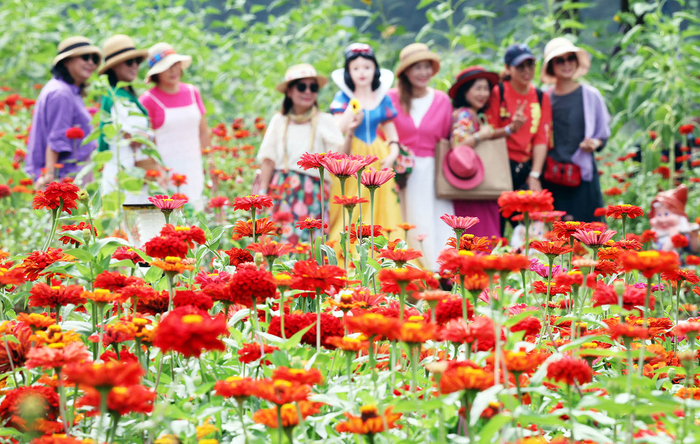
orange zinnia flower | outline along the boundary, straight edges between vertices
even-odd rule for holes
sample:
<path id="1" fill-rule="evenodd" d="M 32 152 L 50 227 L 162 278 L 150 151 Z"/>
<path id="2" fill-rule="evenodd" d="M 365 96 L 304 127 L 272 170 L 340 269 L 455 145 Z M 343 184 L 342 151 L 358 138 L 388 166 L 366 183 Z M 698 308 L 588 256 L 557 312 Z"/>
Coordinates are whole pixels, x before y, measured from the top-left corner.
<path id="1" fill-rule="evenodd" d="M 562 254 L 565 254 L 573 251 L 573 249 L 563 241 L 534 241 L 530 243 L 530 248 L 531 248 L 541 253 L 546 255 L 550 260 Z"/>
<path id="2" fill-rule="evenodd" d="M 131 386 L 139 384 L 144 371 L 139 362 L 128 362 L 110 361 L 106 363 L 97 363 L 89 362 L 74 363 L 64 368 L 64 372 L 68 381 L 73 383 L 86 385 L 101 391 L 120 386 Z"/>
<path id="3" fill-rule="evenodd" d="M 300 290 L 316 291 L 325 292 L 332 287 L 341 288 L 347 283 L 345 272 L 342 268 L 332 265 L 318 265 L 315 260 L 307 260 L 305 261 L 298 261 L 294 264 L 293 275 L 292 288 Z"/>
<path id="4" fill-rule="evenodd" d="M 394 261 L 398 268 L 404 267 L 409 261 L 422 257 L 424 255 L 419 251 L 408 248 L 406 249 L 382 250 L 379 255 L 379 258 L 383 258 L 388 259 Z"/>
<path id="5" fill-rule="evenodd" d="M 369 349 L 369 341 L 364 340 L 364 335 L 356 338 L 348 337 L 332 337 L 328 338 L 327 342 L 336 347 L 346 352 L 357 352 Z"/>
<path id="6" fill-rule="evenodd" d="M 465 361 L 449 367 L 441 376 L 439 384 L 440 393 L 447 394 L 463 390 L 474 391 L 482 391 L 494 384 L 494 375 L 470 361 Z"/>
<path id="7" fill-rule="evenodd" d="M 620 263 L 624 271 L 639 270 L 647 279 L 651 279 L 656 274 L 666 272 L 672 272 L 676 270 L 680 264 L 678 256 L 675 252 L 653 251 L 640 251 L 642 252 L 627 251 L 620 256 Z"/>
<path id="8" fill-rule="evenodd" d="M 232 240 L 239 240 L 245 237 L 253 237 L 253 231 L 252 220 L 245 221 L 239 220 L 233 225 L 233 233 Z M 256 219 L 255 224 L 255 232 L 256 236 L 271 235 L 277 236 L 277 227 L 275 223 L 269 220 L 266 216 L 265 218 Z"/>
<path id="9" fill-rule="evenodd" d="M 498 204 L 504 217 L 510 217 L 514 212 L 525 213 L 549 211 L 554 210 L 552 193 L 547 190 L 537 192 L 530 190 L 518 190 L 520 191 L 504 192 L 498 199 Z"/>
<path id="10" fill-rule="evenodd" d="M 279 367 L 273 371 L 272 379 L 277 380 L 285 380 L 294 383 L 312 386 L 323 383 L 323 377 L 320 371 L 312 368 L 308 370 L 302 369 L 294 369 L 286 367 Z"/>
<path id="11" fill-rule="evenodd" d="M 481 252 L 490 252 L 492 249 L 491 240 L 487 238 L 483 237 L 474 236 L 473 234 L 465 234 L 461 237 L 460 242 L 459 249 L 463 250 Z M 445 245 L 455 248 L 457 248 L 456 238 L 450 237 Z"/>
<path id="12" fill-rule="evenodd" d="M 351 433 L 372 436 L 383 431 L 395 428 L 401 428 L 396 422 L 401 418 L 402 414 L 392 412 L 392 407 L 387 407 L 381 416 L 376 406 L 372 405 L 367 405 L 360 408 L 361 416 L 355 416 L 348 413 L 344 413 L 348 421 L 339 422 L 334 429 L 340 433 Z"/>
<path id="13" fill-rule="evenodd" d="M 606 210 L 606 217 L 611 217 L 615 219 L 621 219 L 626 218 L 633 219 L 640 216 L 644 216 L 644 211 L 639 207 L 634 205 L 628 204 L 622 204 L 620 205 L 609 205 Z"/>
<path id="14" fill-rule="evenodd" d="M 150 413 L 153 409 L 153 403 L 156 397 L 155 392 L 141 385 L 135 385 L 131 386 L 121 386 L 113 387 L 107 395 L 106 403 L 108 412 L 113 415 L 125 415 L 132 412 L 141 413 Z M 87 389 L 85 395 L 77 401 L 77 406 L 89 406 L 99 408 L 101 400 L 98 390 Z M 94 410 L 87 415 L 97 415 L 98 411 Z"/>
<path id="15" fill-rule="evenodd" d="M 381 314 L 373 313 L 366 313 L 356 316 L 346 316 L 344 319 L 344 323 L 350 331 L 362 333 L 369 338 L 377 336 L 393 337 L 399 325 L 398 319 L 385 316 Z"/>
<path id="16" fill-rule="evenodd" d="M 233 397 L 237 402 L 241 402 L 246 398 L 254 395 L 254 386 L 255 382 L 253 379 L 245 377 L 231 376 L 225 380 L 216 382 L 214 388 L 215 394 L 224 397 Z"/>
<path id="17" fill-rule="evenodd" d="M 19 313 L 16 318 L 18 322 L 22 322 L 28 325 L 34 331 L 38 330 L 42 330 L 56 323 L 55 319 L 51 317 L 44 313 Z"/>
<path id="18" fill-rule="evenodd" d="M 109 289 L 97 288 L 93 291 L 85 291 L 81 295 L 94 303 L 98 304 L 105 304 L 113 302 L 120 296 L 116 293 L 112 293 Z"/>
<path id="19" fill-rule="evenodd" d="M 261 398 L 279 405 L 302 401 L 306 401 L 312 389 L 308 385 L 304 385 L 284 380 L 263 379 L 255 381 L 254 390 L 254 396 Z"/>
<path id="20" fill-rule="evenodd" d="M 297 405 L 289 403 L 281 406 L 281 421 L 283 429 L 290 429 L 298 425 L 300 420 L 299 415 L 300 411 L 302 418 L 318 413 L 323 403 L 304 401 L 300 401 Z M 276 429 L 279 427 L 278 408 L 270 408 L 256 411 L 253 415 L 253 421 L 271 428 Z"/>
<path id="21" fill-rule="evenodd" d="M 530 373 L 534 371 L 547 359 L 549 355 L 545 353 L 536 352 L 528 353 L 524 351 L 519 351 L 515 352 L 511 351 L 505 351 L 503 356 L 506 367 L 509 372 L 516 374 L 516 378 L 519 373 Z"/>
<path id="22" fill-rule="evenodd" d="M 80 305 L 87 302 L 84 293 L 83 287 L 78 285 L 70 285 L 66 287 L 60 285 L 56 286 L 52 286 L 42 283 L 36 283 L 30 290 L 29 305 L 33 307 L 50 307 L 54 308 L 58 306 L 64 306 L 69 304 Z"/>
<path id="23" fill-rule="evenodd" d="M 378 274 L 378 278 L 381 283 L 382 292 L 398 294 L 403 291 L 410 292 L 418 291 L 424 287 L 422 281 L 428 281 L 430 286 L 434 280 L 431 273 L 427 271 L 412 267 L 405 267 L 394 269 L 381 269 Z"/>
<path id="24" fill-rule="evenodd" d="M 416 322 L 409 320 L 410 321 L 402 323 L 397 332 L 397 339 L 402 342 L 413 345 L 424 343 L 437 337 L 437 325 L 429 323 Z"/>
<path id="25" fill-rule="evenodd" d="M 185 271 L 190 271 L 194 269 L 194 267 L 183 262 L 181 258 L 169 256 L 164 258 L 164 260 L 155 260 L 151 262 L 151 265 L 160 268 L 167 273 L 168 272 L 179 274 Z"/>
<path id="26" fill-rule="evenodd" d="M 59 261 L 70 261 L 74 259 L 72 257 L 64 253 L 62 249 L 49 248 L 46 252 L 40 251 L 34 251 L 24 260 L 20 267 L 24 272 L 28 280 L 33 281 L 44 275 L 43 270 L 52 264 Z"/>

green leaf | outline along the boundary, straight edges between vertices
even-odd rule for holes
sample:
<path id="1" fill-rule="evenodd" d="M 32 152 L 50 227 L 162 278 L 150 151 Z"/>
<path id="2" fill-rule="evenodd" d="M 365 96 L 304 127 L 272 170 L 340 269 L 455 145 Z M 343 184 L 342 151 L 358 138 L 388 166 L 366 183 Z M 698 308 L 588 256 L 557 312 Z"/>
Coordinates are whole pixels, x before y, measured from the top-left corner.
<path id="1" fill-rule="evenodd" d="M 81 261 L 86 262 L 91 262 L 95 260 L 94 256 L 87 251 L 84 250 L 79 248 L 76 248 L 65 252 L 67 254 Z"/>
<path id="2" fill-rule="evenodd" d="M 291 338 L 287 338 L 287 340 L 282 344 L 281 349 L 290 350 L 297 346 L 301 341 L 302 337 L 312 328 L 317 324 L 315 322 L 294 334 Z"/>
<path id="3" fill-rule="evenodd" d="M 149 270 L 145 273 L 144 279 L 146 282 L 151 283 L 155 282 L 163 276 L 163 272 L 160 268 L 152 266 L 151 266 Z"/>

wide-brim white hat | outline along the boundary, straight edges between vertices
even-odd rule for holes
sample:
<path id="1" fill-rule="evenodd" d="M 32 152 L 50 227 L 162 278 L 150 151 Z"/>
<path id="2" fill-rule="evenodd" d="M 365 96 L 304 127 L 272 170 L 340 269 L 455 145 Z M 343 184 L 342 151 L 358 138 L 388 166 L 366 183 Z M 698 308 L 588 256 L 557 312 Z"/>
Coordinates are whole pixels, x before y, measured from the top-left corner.
<path id="1" fill-rule="evenodd" d="M 145 82 L 149 83 L 152 75 L 158 74 L 164 72 L 176 63 L 180 62 L 183 70 L 189 67 L 192 62 L 192 57 L 190 56 L 178 54 L 171 45 L 162 42 L 154 45 L 148 50 L 148 58 L 147 62 L 150 70 L 147 72 Z"/>
<path id="2" fill-rule="evenodd" d="M 551 61 L 555 58 L 564 54 L 573 53 L 577 54 L 578 63 L 578 67 L 574 74 L 573 79 L 579 78 L 583 76 L 589 71 L 591 64 L 590 56 L 587 51 L 575 45 L 569 40 L 563 37 L 552 39 L 545 47 L 544 54 L 544 62 L 541 67 L 541 73 L 540 78 L 543 83 L 548 84 L 556 83 L 556 79 L 554 76 L 547 74 L 547 69 Z"/>

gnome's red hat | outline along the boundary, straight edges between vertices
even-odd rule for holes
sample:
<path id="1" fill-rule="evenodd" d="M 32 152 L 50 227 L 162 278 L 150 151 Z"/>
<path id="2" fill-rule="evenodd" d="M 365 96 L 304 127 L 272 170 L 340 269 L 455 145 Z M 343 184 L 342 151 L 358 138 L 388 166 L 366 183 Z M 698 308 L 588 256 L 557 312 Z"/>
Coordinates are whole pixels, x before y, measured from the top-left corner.
<path id="1" fill-rule="evenodd" d="M 657 202 L 661 203 L 668 208 L 674 213 L 683 216 L 687 218 L 687 215 L 685 211 L 688 195 L 688 190 L 684 183 L 675 189 L 658 193 L 651 203 L 651 209 L 649 215 L 650 219 L 655 216 L 655 211 L 654 204 Z"/>

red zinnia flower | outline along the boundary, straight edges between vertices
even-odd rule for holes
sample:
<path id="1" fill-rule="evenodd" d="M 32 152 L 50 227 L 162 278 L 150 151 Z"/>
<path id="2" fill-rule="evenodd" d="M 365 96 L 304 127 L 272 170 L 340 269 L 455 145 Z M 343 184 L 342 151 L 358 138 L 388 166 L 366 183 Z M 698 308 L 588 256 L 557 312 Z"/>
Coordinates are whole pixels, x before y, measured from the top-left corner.
<path id="1" fill-rule="evenodd" d="M 110 361 L 106 363 L 87 362 L 75 363 L 63 368 L 67 381 L 74 383 L 92 387 L 98 390 L 104 390 L 119 386 L 131 386 L 139 384 L 144 371 L 140 364 L 132 362 L 127 363 L 116 361 Z"/>
<path id="2" fill-rule="evenodd" d="M 113 388 L 108 392 L 106 402 L 109 413 L 113 415 L 125 415 L 132 412 L 141 413 L 150 413 L 153 409 L 153 404 L 156 398 L 155 392 L 141 385 L 135 385 L 131 386 L 118 386 Z M 77 406 L 88 406 L 100 408 L 101 397 L 98 391 L 91 389 L 87 389 L 85 395 L 78 400 Z M 100 411 L 94 410 L 87 415 L 97 415 Z"/>
<path id="3" fill-rule="evenodd" d="M 610 205 L 607 207 L 606 214 L 607 217 L 612 217 L 615 219 L 621 219 L 625 217 L 632 219 L 644 215 L 644 211 L 640 207 L 628 204 L 623 204 L 619 205 Z"/>
<path id="4" fill-rule="evenodd" d="M 563 241 L 550 242 L 544 241 L 534 241 L 530 243 L 530 248 L 531 248 L 544 254 L 550 259 L 558 256 L 564 254 L 571 252 L 573 249 Z"/>
<path id="5" fill-rule="evenodd" d="M 271 258 L 275 258 L 283 256 L 294 250 L 294 245 L 287 243 L 279 243 L 268 238 L 263 238 L 261 242 L 249 244 L 247 248 L 251 251 L 261 253 L 266 259 Z"/>
<path id="6" fill-rule="evenodd" d="M 195 247 L 194 243 L 201 244 L 199 245 L 206 243 L 206 234 L 201 228 L 194 226 L 189 227 L 183 226 L 174 226 L 170 224 L 166 224 L 161 230 L 160 235 L 164 237 L 171 236 L 178 237 L 184 240 L 187 246 L 191 249 Z"/>
<path id="7" fill-rule="evenodd" d="M 154 345 L 164 352 L 171 350 L 177 351 L 187 357 L 199 357 L 203 350 L 225 350 L 225 344 L 217 337 L 228 334 L 225 315 L 220 314 L 212 319 L 206 311 L 190 306 L 173 309 L 163 318 L 155 330 Z"/>
<path id="8" fill-rule="evenodd" d="M 373 232 L 375 236 L 381 235 L 381 234 L 384 229 L 381 225 L 368 225 L 363 223 L 361 226 L 356 226 L 356 224 L 351 224 L 349 228 L 346 225 L 345 230 L 350 233 L 350 243 L 353 244 L 361 237 L 364 238 L 370 238 Z"/>
<path id="9" fill-rule="evenodd" d="M 552 193 L 547 190 L 537 192 L 530 190 L 518 190 L 520 191 L 504 192 L 498 199 L 498 204 L 504 217 L 510 217 L 514 212 L 525 213 L 549 211 L 554 210 Z"/>
<path id="10" fill-rule="evenodd" d="M 612 286 L 605 285 L 601 282 L 599 282 L 594 292 L 592 300 L 593 302 L 593 307 L 604 305 L 618 305 L 619 299 L 617 294 Z M 633 286 L 627 286 L 624 291 L 622 299 L 623 307 L 627 310 L 631 310 L 636 307 L 642 307 L 645 305 L 646 291 L 644 288 L 637 288 Z M 655 306 L 655 296 L 652 294 L 649 301 L 650 306 Z"/>
<path id="11" fill-rule="evenodd" d="M 336 347 L 328 341 L 331 337 L 344 335 L 341 319 L 330 314 L 326 313 L 321 313 L 321 345 L 329 349 Z M 285 314 L 285 337 L 289 338 L 298 332 L 309 326 L 317 322 L 317 315 L 314 313 L 292 313 L 290 314 Z M 282 337 L 280 316 L 274 316 L 271 320 L 267 333 L 275 336 Z M 316 346 L 317 332 L 317 328 L 313 327 L 308 330 L 303 336 L 301 342 L 308 345 Z"/>
<path id="12" fill-rule="evenodd" d="M 579 385 L 588 383 L 592 381 L 593 373 L 592 369 L 584 359 L 577 359 L 570 356 L 566 356 L 556 361 L 550 362 L 547 368 L 547 378 L 552 379 L 558 382 L 563 382 L 569 385 L 579 384 Z"/>
<path id="13" fill-rule="evenodd" d="M 58 306 L 65 306 L 69 304 L 78 305 L 84 304 L 88 301 L 83 295 L 84 290 L 82 286 L 76 285 L 70 285 L 66 287 L 60 285 L 56 286 L 52 286 L 42 283 L 36 283 L 30 290 L 29 305 L 35 307 L 49 307 L 54 308 Z"/>
<path id="14" fill-rule="evenodd" d="M 253 306 L 253 297 L 257 303 L 276 296 L 276 287 L 271 273 L 257 268 L 253 263 L 239 265 L 237 269 L 226 286 L 222 296 L 226 302 L 235 303 L 243 305 L 250 308 Z M 212 295 L 213 299 L 217 299 L 216 295 Z"/>
<path id="15" fill-rule="evenodd" d="M 173 304 L 175 308 L 180 307 L 189 306 L 197 308 L 204 311 L 210 310 L 213 306 L 213 302 L 212 298 L 203 292 L 183 289 L 177 289 L 173 298 Z"/>
<path id="16" fill-rule="evenodd" d="M 219 196 L 210 198 L 208 205 L 209 207 L 210 208 L 221 208 L 228 205 L 229 201 L 227 197 L 222 196 Z"/>
<path id="17" fill-rule="evenodd" d="M 609 327 L 608 333 L 611 339 L 615 340 L 621 337 L 626 341 L 638 339 L 647 339 L 650 337 L 648 328 L 641 327 L 625 323 L 623 324 L 616 324 Z"/>
<path id="18" fill-rule="evenodd" d="M 33 209 L 46 209 L 55 210 L 62 204 L 62 210 L 70 214 L 72 209 L 77 209 L 77 204 L 79 188 L 74 183 L 63 183 L 53 182 L 48 184 L 44 191 L 39 191 L 34 198 L 33 203 Z"/>
<path id="19" fill-rule="evenodd" d="M 644 230 L 640 237 L 640 242 L 644 243 L 655 242 L 659 239 L 655 231 L 651 230 Z"/>
<path id="20" fill-rule="evenodd" d="M 174 186 L 177 187 L 187 184 L 187 176 L 182 174 L 176 174 L 178 173 L 171 175 L 171 180 Z"/>
<path id="21" fill-rule="evenodd" d="M 385 316 L 381 314 L 373 313 L 365 313 L 355 316 L 348 316 L 344 318 L 344 323 L 350 331 L 360 333 L 369 338 L 375 336 L 394 337 L 395 332 L 398 327 L 399 323 L 397 319 Z"/>
<path id="22" fill-rule="evenodd" d="M 687 237 L 683 234 L 679 233 L 672 236 L 671 237 L 671 241 L 674 247 L 677 248 L 684 248 L 688 246 L 689 245 L 689 241 Z"/>
<path id="23" fill-rule="evenodd" d="M 361 173 L 361 184 L 369 189 L 375 189 L 386 183 L 390 180 L 395 177 L 396 173 L 391 169 L 385 168 L 378 171 L 371 167 L 370 167 Z"/>
<path id="24" fill-rule="evenodd" d="M 272 198 L 268 195 L 249 195 L 251 196 L 239 197 L 234 198 L 233 209 L 238 210 L 248 211 L 252 208 L 259 210 L 261 210 L 264 208 L 269 208 L 273 206 Z"/>
<path id="25" fill-rule="evenodd" d="M 186 239 L 180 236 L 158 236 L 153 238 L 143 245 L 147 255 L 157 258 L 163 259 L 167 257 L 173 257 L 184 258 L 189 250 Z"/>
<path id="26" fill-rule="evenodd" d="M 279 379 L 295 383 L 309 385 L 311 386 L 323 383 L 324 378 L 319 370 L 312 368 L 308 370 L 302 369 L 296 369 L 285 367 L 279 367 L 273 371 L 272 378 L 276 380 Z"/>
<path id="27" fill-rule="evenodd" d="M 262 353 L 270 354 L 279 349 L 278 347 L 272 346 L 265 344 L 264 343 L 262 351 L 259 343 L 244 343 L 237 353 L 239 356 L 239 362 L 247 364 L 258 360 L 262 357 Z M 270 362 L 265 362 L 268 364 Z"/>
<path id="28" fill-rule="evenodd" d="M 397 267 L 401 268 L 405 265 L 410 261 L 418 258 L 423 257 L 423 254 L 419 251 L 408 248 L 406 249 L 382 250 L 379 255 L 379 258 L 382 258 L 394 261 Z"/>
<path id="29" fill-rule="evenodd" d="M 104 271 L 96 276 L 93 286 L 96 288 L 100 288 L 107 289 L 114 292 L 119 292 L 122 288 L 133 285 L 143 285 L 144 283 L 143 279 L 133 276 L 126 276 L 118 272 Z"/>
<path id="30" fill-rule="evenodd" d="M 97 230 L 89 224 L 85 222 L 81 222 L 77 225 L 73 224 L 69 225 L 62 225 L 60 229 L 62 233 L 73 231 L 81 231 L 85 230 L 92 231 L 96 237 L 97 235 Z M 69 236 L 61 236 L 58 240 L 64 244 L 80 245 L 81 242 Z"/>
<path id="31" fill-rule="evenodd" d="M 381 283 L 382 292 L 388 293 L 399 294 L 403 291 L 409 293 L 421 290 L 425 288 L 423 281 L 427 281 L 429 286 L 437 289 L 437 282 L 433 277 L 431 272 L 412 267 L 405 267 L 394 269 L 381 269 L 378 274 L 378 278 Z"/>
<path id="32" fill-rule="evenodd" d="M 603 195 L 604 194 L 608 196 L 615 196 L 620 195 L 623 193 L 622 190 L 617 187 L 613 187 L 603 191 Z"/>
<path id="33" fill-rule="evenodd" d="M 233 248 L 229 250 L 223 252 L 228 255 L 230 259 L 230 264 L 235 267 L 236 267 L 242 263 L 249 262 L 253 262 L 254 259 L 250 252 L 244 249 L 238 248 Z"/>
<path id="34" fill-rule="evenodd" d="M 684 124 L 679 127 L 679 133 L 684 135 L 691 134 L 694 130 L 694 125 L 692 124 Z"/>
<path id="35" fill-rule="evenodd" d="M 118 248 L 112 255 L 112 258 L 118 261 L 125 260 L 129 260 L 134 263 L 138 263 L 144 261 L 133 248 L 123 246 Z"/>
<path id="36" fill-rule="evenodd" d="M 446 394 L 464 390 L 471 391 L 482 391 L 492 386 L 494 382 L 494 375 L 490 372 L 488 372 L 471 361 L 465 361 L 463 362 L 452 362 L 440 378 L 439 387 L 441 393 Z"/>
<path id="37" fill-rule="evenodd" d="M 60 368 L 68 364 L 80 362 L 84 361 L 90 357 L 90 355 L 85 345 L 81 342 L 71 342 L 62 346 L 40 347 L 35 347 L 29 350 L 27 354 L 26 368 L 33 368 L 40 367 L 46 370 L 56 368 Z"/>
<path id="38" fill-rule="evenodd" d="M 343 207 L 352 209 L 358 204 L 367 203 L 370 201 L 365 198 L 354 196 L 333 196 L 333 204 L 343 205 Z"/>
<path id="39" fill-rule="evenodd" d="M 310 153 L 306 152 L 301 155 L 300 159 L 297 163 L 298 166 L 306 171 L 310 169 L 325 169 L 323 162 L 326 157 L 342 157 L 342 155 L 338 153 L 333 152 L 327 153 Z"/>
<path id="40" fill-rule="evenodd" d="M 81 139 L 85 137 L 85 134 L 83 129 L 79 127 L 72 127 L 67 129 L 65 133 L 65 137 L 72 140 L 77 139 Z"/>
<path id="41" fill-rule="evenodd" d="M 0 418 L 6 427 L 14 428 L 24 433 L 41 434 L 48 434 L 57 432 L 63 429 L 62 425 L 57 421 L 59 413 L 59 398 L 54 388 L 43 386 L 34 385 L 15 388 L 5 392 L 3 401 L 0 405 Z M 36 420 L 30 422 L 25 419 L 29 410 Z"/>
<path id="42" fill-rule="evenodd" d="M 313 260 L 297 261 L 294 265 L 292 287 L 293 289 L 324 292 L 333 287 L 341 288 L 347 283 L 345 272 L 342 268 L 331 265 L 327 265 L 319 266 L 314 259 Z"/>
<path id="43" fill-rule="evenodd" d="M 311 230 L 316 229 L 320 229 L 322 223 L 320 219 L 315 219 L 308 217 L 304 220 L 295 223 L 295 227 L 301 229 L 307 229 Z M 323 228 L 328 228 L 328 224 L 325 222 Z"/>
<path id="44" fill-rule="evenodd" d="M 256 411 L 253 415 L 253 421 L 271 428 L 278 429 L 280 420 L 283 429 L 288 432 L 294 427 L 298 425 L 302 419 L 314 414 L 318 413 L 323 405 L 322 403 L 306 401 L 300 401 L 295 404 L 283 404 L 280 409 L 275 408 L 263 409 Z"/>
<path id="45" fill-rule="evenodd" d="M 225 380 L 216 382 L 214 387 L 215 395 L 225 397 L 232 397 L 239 401 L 254 395 L 255 382 L 252 378 L 232 376 Z M 260 351 L 260 347 L 256 344 L 258 351 Z"/>
<path id="46" fill-rule="evenodd" d="M 308 400 L 307 399 L 312 389 L 307 385 L 299 384 L 284 380 L 263 379 L 255 381 L 254 390 L 254 395 L 279 405 Z"/>

